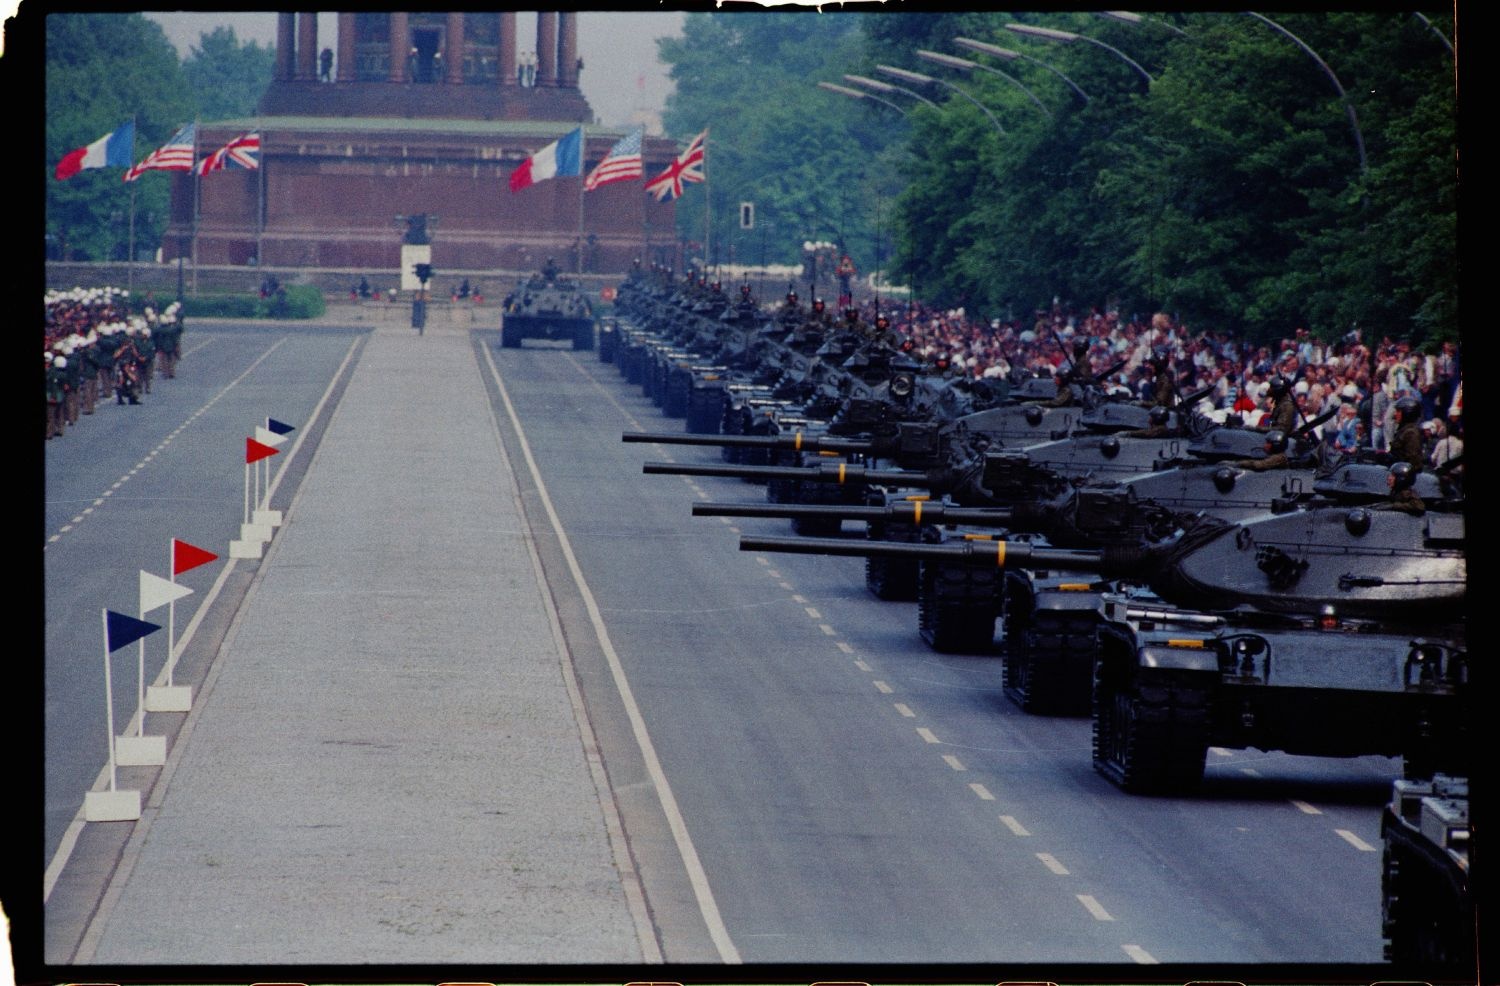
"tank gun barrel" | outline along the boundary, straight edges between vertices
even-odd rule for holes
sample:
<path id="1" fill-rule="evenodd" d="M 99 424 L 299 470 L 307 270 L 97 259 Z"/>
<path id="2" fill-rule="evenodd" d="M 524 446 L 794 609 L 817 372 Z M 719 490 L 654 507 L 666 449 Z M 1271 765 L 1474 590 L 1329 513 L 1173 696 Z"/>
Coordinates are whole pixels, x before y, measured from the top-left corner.
<path id="1" fill-rule="evenodd" d="M 1109 575 L 1127 574 L 1129 570 L 1140 567 L 1142 552 L 1131 548 L 1090 550 L 1044 547 L 1018 541 L 975 539 L 939 544 L 922 544 L 892 541 L 787 537 L 760 537 L 744 535 L 740 538 L 739 550 L 855 557 L 876 557 L 939 560 L 986 567 L 1029 569 L 1043 568 L 1090 572 Z"/>
<path id="2" fill-rule="evenodd" d="M 1004 526 L 1010 524 L 1017 511 L 1007 508 L 962 507 L 924 500 L 904 500 L 885 505 L 838 505 L 725 503 L 703 502 L 693 503 L 691 510 L 693 516 L 720 516 L 793 519 L 802 518 L 843 519 L 914 524 L 933 524 L 960 523 L 978 526 Z"/>
<path id="3" fill-rule="evenodd" d="M 628 432 L 622 434 L 622 443 L 649 443 L 722 447 L 744 447 L 816 452 L 867 453 L 877 451 L 884 446 L 880 442 L 830 437 L 808 437 L 800 430 L 791 434 L 775 435 L 736 435 L 673 433 Z"/>
<path id="4" fill-rule="evenodd" d="M 664 462 L 648 462 L 643 465 L 644 474 L 706 476 L 748 479 L 780 479 L 835 483 L 845 485 L 886 485 L 933 489 L 947 488 L 953 485 L 953 478 L 946 471 L 882 470 L 843 462 L 827 463 L 806 467 L 742 466 Z"/>

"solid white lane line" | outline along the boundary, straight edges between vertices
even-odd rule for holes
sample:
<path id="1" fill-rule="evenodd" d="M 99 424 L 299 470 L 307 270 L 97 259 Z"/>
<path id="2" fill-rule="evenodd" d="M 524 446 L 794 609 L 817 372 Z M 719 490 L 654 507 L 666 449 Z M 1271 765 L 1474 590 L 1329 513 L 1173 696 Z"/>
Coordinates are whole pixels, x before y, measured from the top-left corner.
<path id="1" fill-rule="evenodd" d="M 647 730 L 645 722 L 603 621 L 597 602 L 588 585 L 548 492 L 508 391 L 488 346 L 484 347 L 486 359 L 535 486 L 538 498 L 558 539 L 560 549 L 580 594 L 619 693 L 628 719 L 688 876 L 702 917 L 724 963 L 740 964 L 742 959 L 731 939 L 715 900 L 704 869 Z M 761 556 L 756 560 L 767 567 L 770 563 Z"/>

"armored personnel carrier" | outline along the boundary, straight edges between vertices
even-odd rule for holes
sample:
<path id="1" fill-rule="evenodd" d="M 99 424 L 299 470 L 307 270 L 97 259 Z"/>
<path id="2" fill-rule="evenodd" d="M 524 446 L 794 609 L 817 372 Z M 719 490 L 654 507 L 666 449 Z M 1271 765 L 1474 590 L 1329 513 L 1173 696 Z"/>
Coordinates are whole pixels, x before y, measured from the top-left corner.
<path id="1" fill-rule="evenodd" d="M 519 348 L 525 339 L 570 340 L 574 350 L 592 350 L 595 345 L 595 320 L 590 304 L 575 281 L 559 273 L 550 260 L 543 270 L 520 282 L 505 300 L 502 307 L 501 344 L 507 348 Z"/>

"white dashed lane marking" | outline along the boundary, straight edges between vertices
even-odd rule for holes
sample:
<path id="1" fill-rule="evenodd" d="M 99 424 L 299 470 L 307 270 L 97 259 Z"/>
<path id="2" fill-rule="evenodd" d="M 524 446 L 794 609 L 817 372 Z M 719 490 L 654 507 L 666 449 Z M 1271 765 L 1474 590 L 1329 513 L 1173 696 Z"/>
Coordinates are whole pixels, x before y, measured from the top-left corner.
<path id="1" fill-rule="evenodd" d="M 1338 835 L 1355 848 L 1364 852 L 1372 852 L 1376 851 L 1374 846 L 1367 843 L 1351 831 L 1344 829 L 1336 829 L 1335 831 Z"/>
<path id="2" fill-rule="evenodd" d="M 902 703 L 894 703 L 894 707 L 902 717 L 914 718 L 916 714 L 906 705 Z"/>
<path id="3" fill-rule="evenodd" d="M 916 731 L 928 744 L 937 744 L 940 742 L 930 729 L 923 727 L 918 727 Z"/>
<path id="4" fill-rule="evenodd" d="M 883 681 L 877 680 L 873 682 L 875 688 L 884 694 L 890 694 L 894 691 L 890 686 Z"/>
<path id="5" fill-rule="evenodd" d="M 1005 815 L 1000 815 L 999 819 L 1013 834 L 1024 837 L 1030 835 L 1029 831 L 1022 826 L 1013 816 Z"/>
<path id="6" fill-rule="evenodd" d="M 970 789 L 982 800 L 989 801 L 995 800 L 995 796 L 982 784 L 974 782 L 969 784 Z"/>
<path id="7" fill-rule="evenodd" d="M 1295 800 L 1289 802 L 1300 811 L 1309 815 L 1319 815 L 1323 813 L 1320 810 L 1305 801 Z"/>
<path id="8" fill-rule="evenodd" d="M 1139 964 L 1158 964 L 1158 961 L 1148 952 L 1143 948 L 1138 945 L 1130 944 L 1125 944 L 1120 947 L 1131 957 L 1131 959 Z"/>
<path id="9" fill-rule="evenodd" d="M 951 768 L 956 771 L 966 771 L 967 769 L 957 756 L 951 754 L 947 754 L 943 756 L 944 761 L 948 763 Z"/>
<path id="10" fill-rule="evenodd" d="M 1037 853 L 1036 858 L 1053 873 L 1060 876 L 1064 876 L 1069 875 L 1069 871 L 1053 855 L 1046 853 Z"/>
<path id="11" fill-rule="evenodd" d="M 1114 919 L 1098 902 L 1092 895 L 1080 894 L 1075 896 L 1084 907 L 1096 920 L 1103 921 L 1113 921 Z"/>
<path id="12" fill-rule="evenodd" d="M 836 646 L 845 654 L 854 654 L 854 649 L 852 646 L 845 642 L 839 641 Z"/>

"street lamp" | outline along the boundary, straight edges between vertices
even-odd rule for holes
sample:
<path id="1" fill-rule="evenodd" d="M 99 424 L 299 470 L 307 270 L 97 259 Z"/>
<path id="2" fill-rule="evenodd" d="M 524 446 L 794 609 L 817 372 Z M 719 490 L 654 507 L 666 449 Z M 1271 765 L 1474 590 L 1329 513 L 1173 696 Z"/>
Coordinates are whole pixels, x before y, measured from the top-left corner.
<path id="1" fill-rule="evenodd" d="M 1188 37 L 1187 32 L 1165 21 L 1157 20 L 1148 20 L 1140 14 L 1128 11 L 1093 11 L 1098 15 L 1107 19 L 1138 26 L 1145 23 L 1155 24 L 1166 28 L 1184 38 Z"/>
<path id="2" fill-rule="evenodd" d="M 1021 89 L 1041 111 L 1044 115 L 1051 119 L 1053 115 L 1030 89 L 1013 77 L 1003 72 L 970 60 L 928 50 L 919 49 L 915 53 L 918 57 L 953 69 L 965 71 L 977 68 L 988 73 L 997 75 L 1008 80 Z"/>
<path id="3" fill-rule="evenodd" d="M 857 75 L 846 74 L 842 77 L 848 81 L 870 88 L 877 92 L 888 93 L 898 91 L 906 94 L 927 105 L 937 108 L 937 104 L 933 101 L 908 88 Z"/>
<path id="4" fill-rule="evenodd" d="M 954 43 L 963 48 L 1009 61 L 1021 59 L 1043 67 L 1059 77 L 1087 104 L 1091 99 L 1074 81 L 1052 65 L 1016 51 L 973 39 L 960 37 L 954 39 Z"/>
<path id="5" fill-rule="evenodd" d="M 873 94 L 860 91 L 828 82 L 818 82 L 817 87 L 855 99 L 871 99 L 895 110 L 902 115 L 906 116 L 906 111 L 896 104 Z"/>
<path id="6" fill-rule="evenodd" d="M 1357 148 L 1361 172 L 1364 173 L 1367 169 L 1365 148 L 1353 105 L 1333 71 L 1313 49 L 1281 25 L 1255 12 L 1245 11 L 1246 14 L 1264 23 L 1293 42 L 1318 64 L 1333 85 L 1345 107 Z"/>
<path id="7" fill-rule="evenodd" d="M 888 65 L 877 65 L 876 69 L 884 74 L 918 84 L 936 84 L 941 85 L 959 94 L 972 103 L 984 113 L 1002 136 L 1006 133 L 1003 127 L 995 117 L 991 111 L 965 90 L 945 81 L 934 77 Z"/>
<path id="8" fill-rule="evenodd" d="M 1119 50 L 1097 39 L 1072 32 L 1030 25 L 1012 23 L 1006 25 L 1006 29 L 1015 33 L 1044 40 L 1066 43 L 1081 41 L 1087 42 L 1107 50 L 1126 62 L 1146 79 L 1148 87 L 1155 79 L 1139 64 Z"/>

